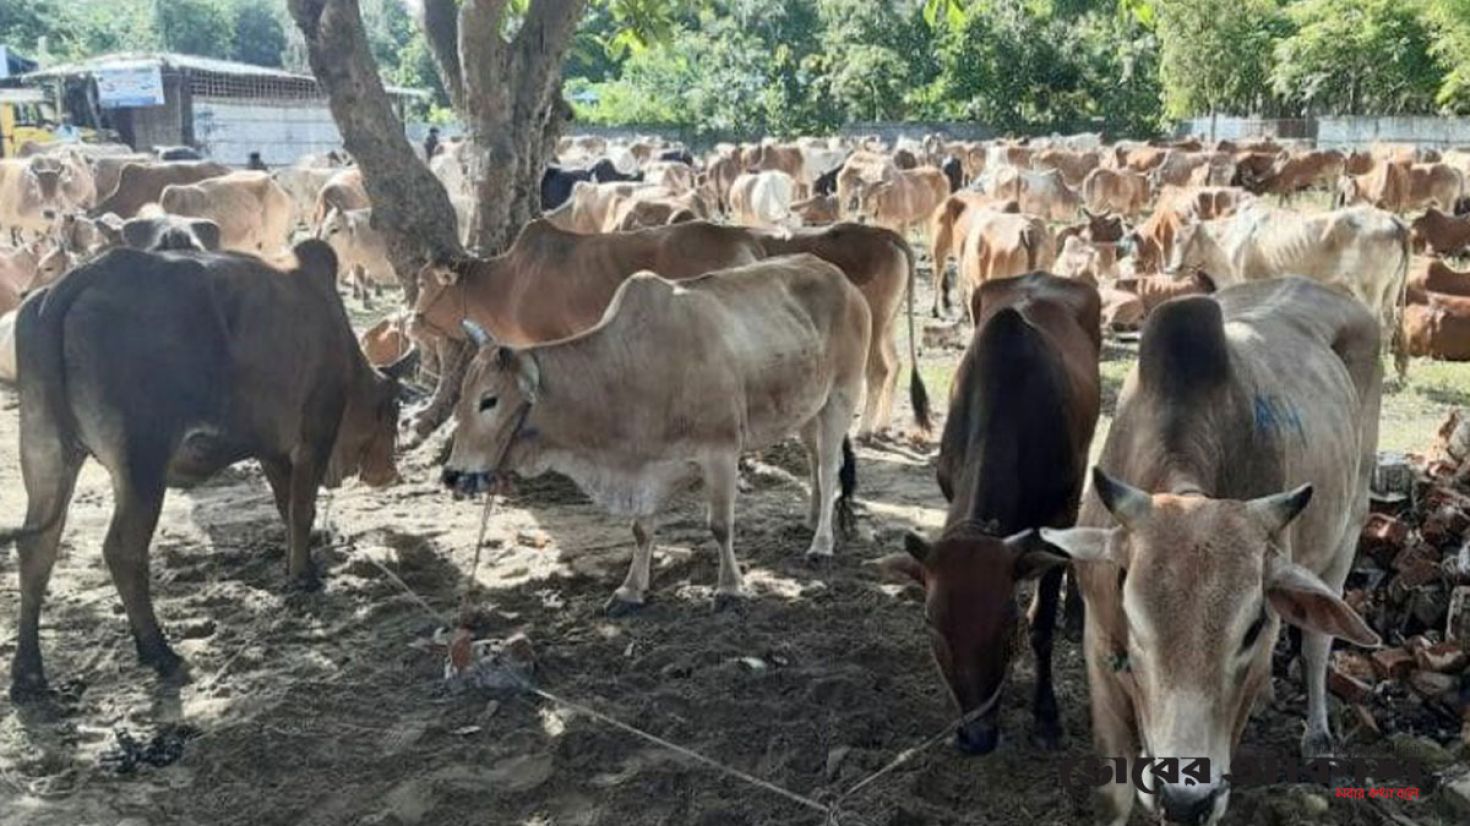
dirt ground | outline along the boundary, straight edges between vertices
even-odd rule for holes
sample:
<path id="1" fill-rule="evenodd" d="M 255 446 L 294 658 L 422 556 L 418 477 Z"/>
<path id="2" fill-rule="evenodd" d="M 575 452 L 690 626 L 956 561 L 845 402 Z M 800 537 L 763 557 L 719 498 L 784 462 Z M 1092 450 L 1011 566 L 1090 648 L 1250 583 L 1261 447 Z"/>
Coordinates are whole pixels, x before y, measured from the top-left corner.
<path id="1" fill-rule="evenodd" d="M 327 585 L 318 595 L 285 591 L 283 536 L 264 478 L 253 464 L 240 465 L 202 487 L 170 493 L 151 554 L 155 603 L 167 633 L 192 666 L 192 682 L 170 689 L 137 664 L 119 602 L 99 552 L 111 507 L 106 475 L 94 463 L 83 473 L 43 618 L 42 643 L 51 680 L 66 696 L 43 709 L 0 702 L 0 824 L 503 824 L 516 826 L 822 824 L 822 814 L 646 743 L 599 721 L 523 692 L 449 691 L 442 679 L 443 654 L 428 644 L 438 623 L 372 562 L 378 560 L 443 615 L 453 615 L 470 571 L 481 508 L 438 489 L 431 444 L 401 459 L 405 483 L 380 492 L 352 483 L 330 497 L 331 546 L 317 551 Z M 752 460 L 737 505 L 736 550 L 754 595 L 740 610 L 712 611 L 716 561 L 697 496 L 685 496 L 667 514 L 658 533 L 652 602 L 636 615 L 609 620 L 602 606 L 625 572 L 633 545 L 628 527 L 605 516 L 564 480 L 524 482 L 493 518 L 481 569 L 484 638 L 525 634 L 536 651 L 538 686 L 803 795 L 828 799 L 946 727 L 955 714 L 930 661 L 915 589 L 890 584 L 869 562 L 901 548 L 902 530 L 938 528 L 943 505 L 928 457 L 866 447 L 859 451 L 860 536 L 823 567 L 804 563 L 805 459 L 792 443 Z M 1005 704 L 1003 745 L 989 758 L 965 758 L 946 742 L 926 750 L 843 805 L 841 825 L 1086 823 L 1089 800 L 1059 784 L 1060 758 L 1091 753 L 1079 647 L 1063 639 L 1056 651 L 1057 686 L 1067 737 L 1062 753 L 1042 753 L 1029 744 L 1030 653 L 1019 658 Z M 1332 799 L 1324 789 L 1302 786 L 1242 791 L 1233 796 L 1228 824 L 1432 824 L 1457 822 L 1437 799 L 1400 805 Z M 1470 370 L 1431 370 L 1434 397 L 1415 384 L 1386 406 L 1403 436 L 1427 444 L 1447 405 L 1465 400 Z M 142 740 L 176 723 L 198 730 L 174 765 L 118 774 L 102 760 L 121 728 Z M 1306 702 L 1295 683 L 1280 676 L 1275 704 L 1255 716 L 1244 739 L 1250 749 L 1293 755 Z M 3 389 L 0 402 L 0 526 L 21 523 L 25 500 L 17 465 L 15 396 Z M 13 656 L 18 597 L 13 551 L 0 551 L 0 662 Z M 958 350 L 930 349 L 922 359 L 941 410 Z M 1337 712 L 1334 725 L 1352 754 L 1386 756 L 1389 747 Z M 1109 408 L 1132 356 L 1126 347 L 1108 348 Z"/>

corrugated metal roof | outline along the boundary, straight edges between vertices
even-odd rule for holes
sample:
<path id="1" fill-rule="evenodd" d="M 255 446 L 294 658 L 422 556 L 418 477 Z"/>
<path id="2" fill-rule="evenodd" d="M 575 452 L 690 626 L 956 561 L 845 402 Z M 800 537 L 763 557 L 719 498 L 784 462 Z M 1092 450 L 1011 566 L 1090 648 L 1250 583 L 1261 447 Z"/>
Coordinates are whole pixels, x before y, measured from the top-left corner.
<path id="1" fill-rule="evenodd" d="M 97 56 L 79 61 L 50 67 L 23 75 L 25 80 L 83 75 L 98 71 L 138 69 L 156 66 L 174 69 L 185 69 L 225 75 L 292 79 L 315 84 L 315 78 L 310 75 L 290 72 L 282 69 L 226 60 L 173 53 L 122 52 Z M 428 96 L 426 90 L 388 86 L 387 91 L 397 95 Z"/>

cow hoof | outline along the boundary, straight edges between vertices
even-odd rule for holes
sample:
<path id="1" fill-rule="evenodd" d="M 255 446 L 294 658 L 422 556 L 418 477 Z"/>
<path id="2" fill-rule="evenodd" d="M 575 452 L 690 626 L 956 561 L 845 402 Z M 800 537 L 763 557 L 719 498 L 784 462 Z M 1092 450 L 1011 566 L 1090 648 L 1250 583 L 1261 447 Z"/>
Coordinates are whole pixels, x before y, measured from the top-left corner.
<path id="1" fill-rule="evenodd" d="M 629 616 L 641 611 L 645 604 L 642 600 L 635 600 L 615 594 L 606 602 L 604 610 L 606 616 L 613 618 Z"/>
<path id="2" fill-rule="evenodd" d="M 156 649 L 150 652 L 146 652 L 140 649 L 139 654 L 140 663 L 154 669 L 159 678 L 169 683 L 180 684 L 188 681 L 188 669 L 185 661 L 165 645 L 161 645 Z"/>
<path id="3" fill-rule="evenodd" d="M 316 593 L 323 590 L 323 581 L 314 567 L 309 567 L 306 572 L 291 577 L 288 586 L 288 591 L 303 593 Z"/>
<path id="4" fill-rule="evenodd" d="M 811 566 L 820 566 L 825 565 L 834 559 L 834 554 L 831 548 L 820 549 L 815 546 L 807 551 L 804 557 L 807 564 Z"/>
<path id="5" fill-rule="evenodd" d="M 38 702 L 48 699 L 51 695 L 51 691 L 44 676 L 39 674 L 14 675 L 9 692 L 9 696 L 12 703 L 19 705 Z"/>
<path id="6" fill-rule="evenodd" d="M 1334 744 L 1329 732 L 1314 732 L 1309 729 L 1302 738 L 1301 749 L 1303 758 L 1309 760 L 1334 756 Z"/>

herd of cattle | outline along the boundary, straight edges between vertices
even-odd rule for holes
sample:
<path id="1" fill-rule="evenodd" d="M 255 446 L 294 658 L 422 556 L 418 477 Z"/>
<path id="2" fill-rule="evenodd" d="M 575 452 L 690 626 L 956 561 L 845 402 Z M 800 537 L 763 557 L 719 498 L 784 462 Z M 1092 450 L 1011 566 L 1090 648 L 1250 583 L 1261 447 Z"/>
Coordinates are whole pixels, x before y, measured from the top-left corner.
<path id="1" fill-rule="evenodd" d="M 934 270 L 937 315 L 957 288 L 974 334 L 958 366 L 940 444 L 937 481 L 950 510 L 937 539 L 912 535 L 882 566 L 921 585 L 934 660 L 963 715 L 958 745 L 985 754 L 999 743 L 999 709 L 1020 617 L 1017 583 L 1040 578 L 1028 625 L 1037 665 L 1035 740 L 1050 748 L 1061 735 L 1049 659 L 1066 571 L 1083 599 L 1092 726 L 1100 755 L 1209 756 L 1211 779 L 1139 798 L 1172 822 L 1211 823 L 1226 811 L 1231 752 L 1269 682 L 1271 654 L 1282 621 L 1299 627 L 1309 703 L 1304 752 L 1331 751 L 1324 678 L 1332 637 L 1372 646 L 1378 638 L 1339 597 L 1365 520 L 1376 447 L 1383 344 L 1401 340 L 1411 352 L 1470 359 L 1470 278 L 1443 263 L 1470 243 L 1461 155 L 1390 146 L 1350 154 L 1270 143 L 1101 143 L 1094 135 L 1029 142 L 818 140 L 719 147 L 699 162 L 682 147 L 567 138 L 541 184 L 543 214 L 503 253 L 393 273 L 357 168 L 332 155 L 274 171 L 235 171 L 207 160 L 165 160 L 76 144 L 0 164 L 0 231 L 18 246 L 0 254 L 5 377 L 18 383 L 27 520 L 16 532 L 22 603 L 10 694 L 19 702 L 47 692 L 37 626 L 79 467 L 92 456 L 112 474 L 115 510 L 103 547 L 143 661 L 170 678 L 185 668 L 162 634 L 149 597 L 148 552 L 166 487 L 195 482 L 247 457 L 259 460 L 288 530 L 288 575 L 305 588 L 319 583 L 308 551 L 318 489 L 355 474 L 371 486 L 392 483 L 404 378 L 431 370 L 439 384 L 418 422 L 457 424 L 442 482 L 460 495 L 494 491 L 508 473 L 562 472 L 611 513 L 631 519 L 636 546 L 628 574 L 607 607 L 622 614 L 647 599 L 656 516 L 674 492 L 702 480 L 719 557 L 718 603 L 746 594 L 732 539 L 740 455 L 797 435 L 811 458 L 810 557 L 830 557 L 850 516 L 856 463 L 848 434 L 877 439 L 890 424 L 899 367 L 895 322 L 907 296 L 913 415 L 928 429 L 927 393 L 917 373 L 912 238 L 922 236 Z M 1099 415 L 1101 337 L 1110 328 L 1141 328 L 1140 350 L 1089 485 L 1086 466 Z M 355 337 L 338 289 L 360 294 L 416 277 L 416 306 Z M 466 146 L 449 140 L 428 160 L 468 224 L 470 171 Z M 1104 819 L 1123 824 L 1134 802 L 1128 786 L 1108 786 Z M 1297 212 L 1284 205 L 1314 187 L 1336 194 L 1332 211 Z"/>

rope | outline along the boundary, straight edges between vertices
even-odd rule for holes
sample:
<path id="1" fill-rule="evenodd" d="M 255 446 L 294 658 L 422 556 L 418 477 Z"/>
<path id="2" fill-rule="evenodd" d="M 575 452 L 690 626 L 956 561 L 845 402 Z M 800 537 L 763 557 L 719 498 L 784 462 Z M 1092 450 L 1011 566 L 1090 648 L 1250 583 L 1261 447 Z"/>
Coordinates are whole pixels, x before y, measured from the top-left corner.
<path id="1" fill-rule="evenodd" d="M 461 599 L 459 619 L 460 625 L 468 628 L 472 598 L 478 586 L 477 576 L 488 526 L 497 498 L 494 494 L 487 494 L 482 511 L 478 534 L 474 549 L 474 558 L 472 568 Z"/>

